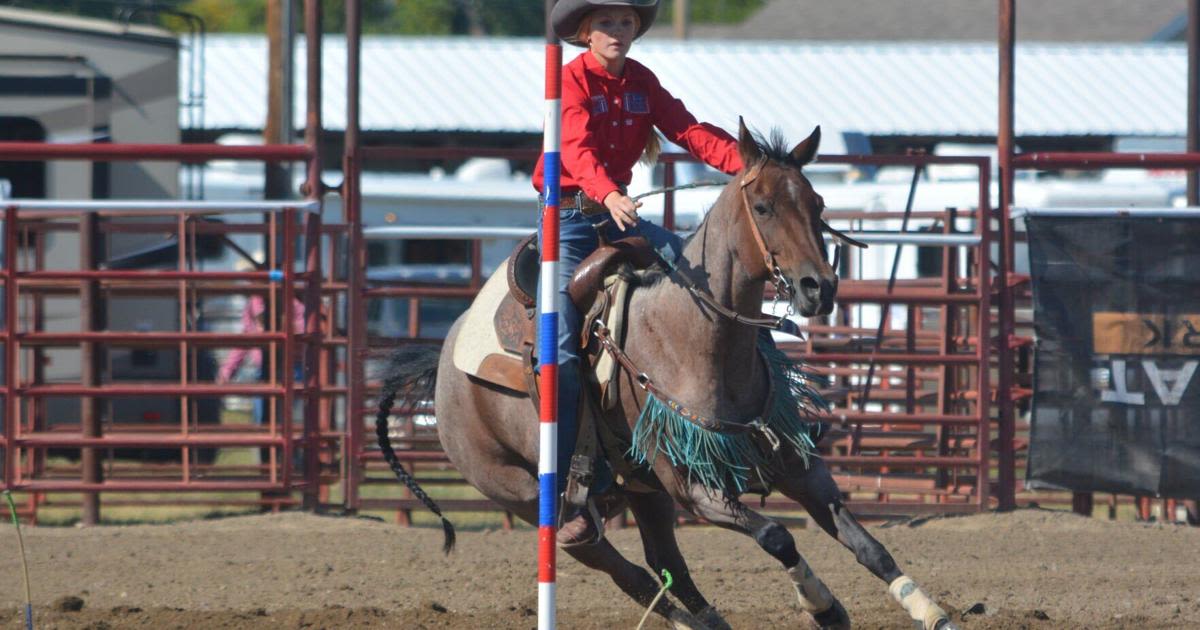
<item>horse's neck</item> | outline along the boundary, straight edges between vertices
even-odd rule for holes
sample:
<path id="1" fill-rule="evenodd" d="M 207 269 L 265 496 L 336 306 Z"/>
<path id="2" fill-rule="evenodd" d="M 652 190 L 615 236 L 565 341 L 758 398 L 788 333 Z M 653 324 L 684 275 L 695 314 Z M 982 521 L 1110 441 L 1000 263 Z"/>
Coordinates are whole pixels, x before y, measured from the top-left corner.
<path id="1" fill-rule="evenodd" d="M 664 331 L 659 345 L 664 356 L 655 359 L 681 368 L 669 379 L 677 382 L 666 389 L 682 398 L 679 402 L 723 415 L 730 420 L 757 413 L 766 390 L 765 370 L 757 355 L 757 329 L 725 318 L 689 294 L 683 284 L 674 279 L 660 283 L 646 298 L 648 303 L 642 313 L 656 320 L 655 327 Z M 722 305 L 743 314 L 755 316 L 762 310 L 763 282 L 750 279 L 736 255 L 738 197 L 736 187 L 727 187 L 697 233 L 685 247 L 676 274 L 686 274 L 700 290 L 708 292 Z"/>
<path id="2" fill-rule="evenodd" d="M 739 259 L 738 250 L 739 223 L 743 219 L 738 187 L 732 183 L 724 191 L 708 214 L 696 235 L 684 249 L 679 265 L 681 273 L 687 274 L 701 289 L 706 290 L 721 304 L 744 315 L 757 316 L 760 311 L 764 293 L 763 281 L 752 279 Z M 745 326 L 721 318 L 720 323 L 732 324 L 732 330 L 745 330 Z"/>

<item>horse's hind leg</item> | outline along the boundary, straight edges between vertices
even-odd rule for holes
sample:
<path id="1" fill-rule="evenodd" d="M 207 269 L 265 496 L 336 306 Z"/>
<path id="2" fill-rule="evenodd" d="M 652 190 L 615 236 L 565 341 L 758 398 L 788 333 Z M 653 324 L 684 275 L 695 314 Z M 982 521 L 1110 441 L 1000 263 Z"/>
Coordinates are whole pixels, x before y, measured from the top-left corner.
<path id="1" fill-rule="evenodd" d="M 783 525 L 750 509 L 735 498 L 717 496 L 702 485 L 692 484 L 678 493 L 677 497 L 685 509 L 717 526 L 739 532 L 753 537 L 760 547 L 783 565 L 796 591 L 800 606 L 822 629 L 837 630 L 849 630 L 850 622 L 844 609 L 821 580 L 816 576 L 797 550 L 792 536 Z"/>
<path id="2" fill-rule="evenodd" d="M 889 593 L 924 630 L 952 630 L 957 628 L 948 618 L 945 612 L 922 591 L 911 578 L 903 574 L 886 548 L 865 530 L 841 500 L 841 494 L 825 463 L 817 458 L 811 458 L 808 469 L 799 475 L 775 481 L 777 488 L 784 494 L 802 504 L 822 529 L 835 538 L 854 553 L 858 562 L 887 584 Z M 797 462 L 793 470 L 804 470 L 802 462 Z"/>
<path id="3" fill-rule="evenodd" d="M 678 546 L 674 530 L 676 514 L 675 501 L 667 494 L 662 492 L 648 493 L 631 493 L 626 495 L 637 522 L 643 545 L 646 561 L 653 571 L 660 574 L 665 568 L 673 578 L 672 594 L 705 624 L 714 630 L 729 629 L 728 625 L 698 590 Z"/>

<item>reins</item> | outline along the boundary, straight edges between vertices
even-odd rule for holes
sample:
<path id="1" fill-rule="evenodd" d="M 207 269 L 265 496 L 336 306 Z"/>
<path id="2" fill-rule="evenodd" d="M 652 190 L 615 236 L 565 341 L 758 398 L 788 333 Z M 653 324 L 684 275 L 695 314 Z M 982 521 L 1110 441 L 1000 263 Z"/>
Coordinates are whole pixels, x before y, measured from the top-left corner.
<path id="1" fill-rule="evenodd" d="M 706 430 L 726 434 L 741 434 L 757 431 L 762 433 L 774 450 L 778 449 L 780 443 L 778 438 L 763 422 L 764 414 L 760 414 L 748 422 L 730 422 L 708 417 L 690 410 L 657 386 L 647 373 L 640 370 L 617 343 L 611 338 L 611 332 L 600 318 L 593 321 L 593 334 L 603 348 L 609 351 L 620 366 L 630 374 L 640 388 L 660 399 L 674 411 L 690 422 Z M 775 382 L 769 379 L 764 413 L 769 408 L 774 398 Z"/>

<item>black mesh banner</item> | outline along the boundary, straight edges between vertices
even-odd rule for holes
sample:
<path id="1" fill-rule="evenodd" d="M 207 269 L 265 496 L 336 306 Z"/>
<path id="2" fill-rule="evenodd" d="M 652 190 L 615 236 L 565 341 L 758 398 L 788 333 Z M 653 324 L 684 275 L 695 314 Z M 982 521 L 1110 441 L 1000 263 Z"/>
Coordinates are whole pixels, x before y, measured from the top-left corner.
<path id="1" fill-rule="evenodd" d="M 1027 473 L 1028 487 L 1192 498 L 1200 496 L 1200 383 L 1194 383 L 1200 358 L 1200 219 L 1135 217 L 1035 216 L 1026 217 L 1034 298 L 1034 321 L 1037 338 L 1032 423 Z"/>

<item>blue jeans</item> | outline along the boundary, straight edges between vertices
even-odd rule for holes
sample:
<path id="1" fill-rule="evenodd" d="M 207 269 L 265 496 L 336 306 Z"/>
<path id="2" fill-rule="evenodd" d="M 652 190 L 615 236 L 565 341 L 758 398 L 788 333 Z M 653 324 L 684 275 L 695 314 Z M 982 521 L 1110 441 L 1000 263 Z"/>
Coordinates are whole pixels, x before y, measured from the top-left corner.
<path id="1" fill-rule="evenodd" d="M 259 396 L 253 399 L 253 418 L 256 425 L 263 426 L 267 425 L 267 401 L 265 397 Z M 263 357 L 262 363 L 259 368 L 258 375 L 258 379 L 260 383 L 266 383 L 268 380 L 266 357 Z M 297 383 L 303 383 L 304 377 L 302 364 L 298 363 L 293 367 L 293 381 Z M 279 411 L 278 419 L 282 419 L 282 411 Z M 282 398 L 279 398 L 280 402 L 279 405 L 282 405 Z M 277 411 L 283 407 L 277 406 Z"/>
<path id="2" fill-rule="evenodd" d="M 253 419 L 257 426 L 267 426 L 267 415 L 268 407 L 266 397 L 258 396 L 253 399 Z M 263 356 L 258 375 L 260 384 L 268 382 L 267 357 Z M 303 365 L 297 362 L 293 369 L 293 380 L 297 383 L 303 383 L 304 377 Z M 293 451 L 292 466 L 298 468 L 303 468 L 303 455 L 300 448 Z M 265 463 L 269 461 L 269 448 L 263 446 L 259 451 L 260 463 Z M 282 422 L 282 397 L 277 404 L 277 421 Z M 294 422 L 299 417 L 294 414 L 293 418 Z"/>
<path id="3" fill-rule="evenodd" d="M 558 483 L 560 493 L 565 487 L 571 459 L 577 438 L 580 374 L 579 337 L 582 316 L 571 301 L 567 291 L 567 286 L 578 265 L 600 245 L 595 224 L 610 218 L 607 214 L 587 216 L 577 209 L 560 211 L 560 241 L 557 285 L 558 307 L 557 363 L 558 367 Z M 632 236 L 642 236 L 668 261 L 675 262 L 682 252 L 682 238 L 655 224 L 639 219 L 637 225 L 622 232 L 610 221 L 604 229 L 607 238 L 611 241 Z M 607 466 L 597 465 L 594 490 L 603 490 L 611 481 L 611 474 Z M 539 248 L 541 243 L 541 224 L 539 215 Z"/>

